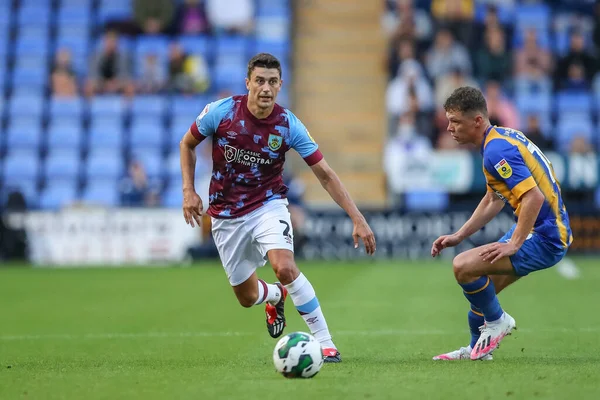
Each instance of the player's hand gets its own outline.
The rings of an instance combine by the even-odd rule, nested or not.
[[[497,261],[504,257],[507,257],[515,254],[519,249],[518,247],[513,244],[509,242],[505,243],[497,242],[499,243],[494,243],[484,246],[479,254],[484,261],[488,261],[492,264]]]
[[[461,243],[463,239],[459,235],[455,234],[445,235],[441,236],[433,242],[432,248],[431,250],[431,254],[434,258],[440,254],[443,249],[449,247],[453,247]]]
[[[376,249],[376,241],[373,233],[371,229],[366,221],[364,217],[354,221],[353,235],[354,243],[354,247],[358,249],[359,243],[359,237],[364,243],[367,254],[371,255],[375,253]]]
[[[183,210],[184,218],[187,224],[191,225],[191,227],[195,227],[194,221],[196,222],[197,226],[201,226],[202,212],[203,207],[201,197],[193,190],[184,190],[183,197]]]

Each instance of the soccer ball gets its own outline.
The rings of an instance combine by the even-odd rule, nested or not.
[[[320,344],[312,335],[301,332],[295,332],[287,335],[280,339],[276,345],[273,354],[273,359],[276,370],[287,378],[311,378],[317,374],[323,365],[323,361],[322,348]]]

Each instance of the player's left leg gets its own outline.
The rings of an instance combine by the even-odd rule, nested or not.
[[[297,310],[306,323],[312,335],[322,344],[325,362],[341,362],[341,356],[333,342],[329,329],[314,289],[312,285],[304,275],[297,267],[294,260],[293,252],[287,249],[270,249],[267,254],[274,271],[280,282],[284,284]]]
[[[492,263],[485,261],[479,256],[484,246],[463,252],[454,258],[453,264],[454,274],[457,281],[463,289],[464,295],[475,309],[469,322],[473,329],[479,316],[474,312],[483,314],[485,322],[481,330],[481,334],[471,352],[471,359],[481,359],[487,356],[498,347],[501,340],[515,328],[515,321],[510,315],[504,312],[497,298],[495,284],[489,275],[497,275],[514,276],[515,272],[509,256]]]

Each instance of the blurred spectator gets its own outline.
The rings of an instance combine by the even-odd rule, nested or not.
[[[487,6],[485,16],[483,22],[477,24],[475,31],[479,34],[472,35],[472,39],[470,42],[471,48],[480,48],[484,46],[487,32],[494,29],[501,29],[505,34],[505,40],[507,48],[511,48],[513,33],[513,29],[511,25],[502,23],[499,18],[497,5],[492,0]],[[500,0],[505,8],[510,5],[510,0]]]
[[[443,104],[455,89],[465,86],[475,87],[479,86],[473,78],[465,74],[461,68],[455,67],[449,73],[438,79],[435,89],[435,100],[436,108],[443,110]]]
[[[486,43],[484,48],[479,50],[476,57],[477,73],[478,79],[483,82],[490,80],[504,80],[510,78],[511,64],[510,54],[506,51],[504,33],[500,28],[494,28],[486,31]]]
[[[431,157],[432,149],[430,141],[426,138],[420,135],[416,128],[414,116],[412,113],[405,113],[400,117],[397,129],[394,135],[390,137],[384,151],[384,170],[386,174],[389,188],[395,193],[401,193],[408,189],[422,186],[419,180],[423,180],[423,174],[419,170],[426,169]]]
[[[254,2],[251,0],[206,0],[206,9],[210,25],[219,33],[220,32],[244,34],[248,34],[253,30]]]
[[[471,60],[465,46],[455,41],[453,35],[449,30],[444,28],[439,31],[436,35],[433,47],[428,52],[426,56],[426,66],[430,77],[435,80],[445,75],[454,69],[459,68],[467,74],[471,74]]]
[[[550,75],[552,68],[552,56],[549,51],[540,47],[538,43],[537,30],[530,28],[525,31],[524,40],[524,44],[522,48],[516,51],[514,67],[515,76],[529,76],[533,74],[533,69],[538,69],[541,75]]]
[[[164,89],[167,83],[168,79],[167,73],[164,65],[159,60],[155,54],[147,54],[143,59],[143,65],[142,63],[140,78],[138,82],[138,92],[146,94],[159,93]]]
[[[579,64],[583,69],[583,74],[587,82],[590,83],[598,68],[596,59],[590,52],[585,49],[585,39],[583,33],[576,31],[572,33],[570,40],[570,48],[568,54],[559,60],[554,76],[555,83],[555,87],[558,88],[562,87],[562,83],[569,79],[571,66],[574,64]]]
[[[590,82],[586,78],[585,70],[582,64],[574,62],[568,66],[568,75],[566,81],[562,82],[561,89],[572,91],[586,91],[590,89]]]
[[[204,0],[186,0],[178,7],[174,21],[174,31],[179,34],[186,35],[190,35],[205,34],[210,32],[210,26],[206,12]]]
[[[153,189],[149,183],[144,167],[139,161],[135,160],[130,163],[126,176],[122,180],[120,185],[121,205],[127,207],[132,207],[155,206],[158,204],[158,195],[157,191]]]
[[[392,9],[385,13],[382,19],[382,26],[389,39],[395,43],[400,39],[410,39],[415,41],[421,46],[428,44],[432,38],[433,30],[431,19],[429,15],[425,10],[419,9],[415,9],[413,0],[394,0]]]
[[[136,23],[143,33],[154,35],[166,32],[172,23],[174,14],[174,2],[171,0],[134,0],[134,17]]]
[[[575,133],[572,138],[570,145],[570,154],[587,154],[593,152],[594,150],[590,142],[586,139],[585,135],[581,135],[577,133]]]
[[[54,64],[51,73],[51,85],[52,95],[56,97],[74,97],[78,95],[77,81],[75,72],[72,65],[71,54],[69,50],[65,49],[60,49],[56,54]]]
[[[284,183],[289,189],[287,194],[288,202],[288,208],[294,233],[294,243],[295,251],[300,251],[306,240],[305,240],[306,206],[304,200],[305,186],[302,180],[296,177],[286,170],[283,176]]]
[[[86,95],[91,96],[97,93],[119,93],[131,86],[130,77],[130,66],[127,57],[118,48],[118,36],[116,32],[110,31],[105,34],[102,49],[93,55],[89,69],[89,79],[86,85]]]
[[[544,152],[546,151],[550,151],[554,149],[554,143],[552,139],[544,135],[541,128],[540,121],[538,116],[534,114],[529,114],[527,117],[527,124],[524,130],[525,135],[535,144]]]
[[[496,81],[490,81],[486,83],[485,92],[485,97],[487,102],[488,112],[490,122],[494,125],[509,127],[520,127],[519,115],[517,110],[513,103],[502,93],[501,85]]]
[[[394,78],[398,72],[399,67],[404,61],[409,60],[414,60],[416,61],[414,41],[408,38],[399,39],[397,48],[394,48],[390,58],[388,66],[389,70],[389,75],[390,79]]]
[[[409,111],[411,106],[410,97],[411,92],[414,92],[419,110],[424,111],[431,110],[433,105],[433,96],[431,86],[423,74],[421,65],[416,60],[406,60],[400,67],[398,76],[390,82],[387,91],[387,112],[393,116],[399,116]]]
[[[431,5],[431,12],[437,22],[449,28],[460,42],[464,44],[469,44],[472,34],[474,11],[474,0],[432,0]]]
[[[200,55],[191,56],[186,54],[180,45],[176,44],[171,44],[169,51],[169,86],[171,91],[178,93],[200,93],[206,91],[210,84],[209,69],[205,59]]]

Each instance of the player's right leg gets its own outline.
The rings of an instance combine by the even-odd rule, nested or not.
[[[228,220],[212,218],[212,231],[214,240],[229,281],[240,304],[244,307],[249,307],[266,303],[268,311],[270,306],[277,309],[282,309],[287,292],[281,284],[269,284],[257,277],[256,268],[265,265],[265,260],[256,250],[251,237],[247,231],[247,220],[242,217],[235,219]],[[267,325],[271,336],[275,338],[281,335],[285,326],[285,319],[281,310],[281,318],[272,318],[267,311]]]

